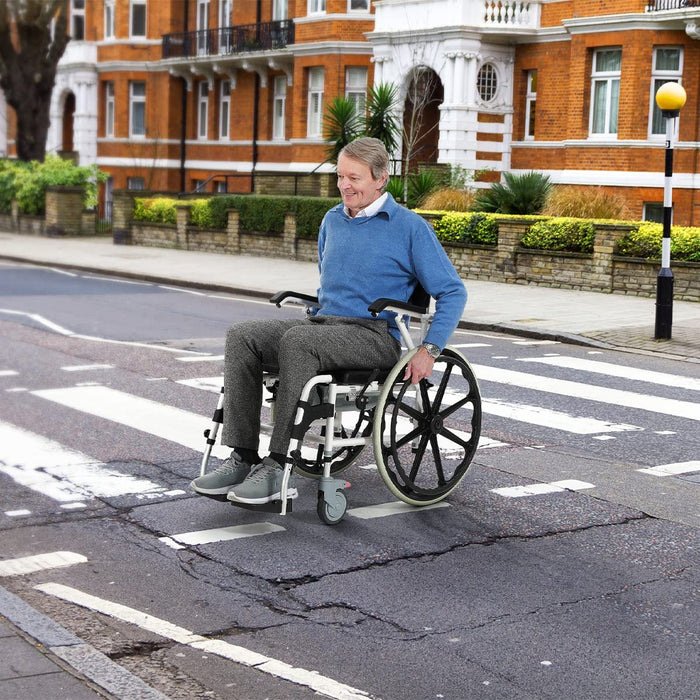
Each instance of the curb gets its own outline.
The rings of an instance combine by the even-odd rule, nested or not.
[[[108,694],[120,700],[168,700],[167,696],[152,688],[137,677],[90,645],[84,642],[50,618],[37,611],[18,597],[0,586],[0,614],[16,629],[18,634],[37,647],[61,668],[100,694]]]

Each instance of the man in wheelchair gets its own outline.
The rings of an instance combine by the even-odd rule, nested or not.
[[[213,471],[194,479],[190,484],[196,493],[243,504],[259,505],[279,500],[298,400],[305,383],[320,372],[343,368],[390,369],[398,361],[402,347],[394,314],[382,311],[375,319],[367,306],[380,297],[408,301],[418,284],[436,301],[433,321],[421,347],[407,364],[405,378],[414,384],[431,375],[434,362],[456,328],[467,300],[464,285],[429,224],[420,216],[397,204],[390,194],[384,191],[388,180],[389,156],[381,140],[360,137],[343,148],[337,162],[337,183],[343,202],[326,213],[319,231],[319,306],[304,319],[246,321],[229,328],[225,347],[222,443],[232,448],[231,456]],[[268,455],[261,459],[258,454],[263,386],[263,367],[278,367],[279,381],[276,398],[276,415]],[[287,485],[287,499],[298,496],[292,477]]]

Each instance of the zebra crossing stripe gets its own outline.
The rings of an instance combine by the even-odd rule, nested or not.
[[[662,477],[694,472],[700,472],[700,461],[687,461],[689,462],[673,463],[649,468],[637,469],[638,472]]]
[[[347,511],[347,514],[362,519],[371,519],[389,516],[397,514],[412,513],[420,512],[432,509],[451,507],[449,503],[443,501],[431,505],[416,507],[403,502],[396,501],[396,502],[383,503],[374,505],[352,508]]]
[[[195,545],[208,544],[239,539],[285,531],[284,527],[269,522],[261,522],[235,526],[182,533],[159,538],[163,543],[176,549],[184,548],[181,545]]]
[[[79,563],[83,563],[88,561],[86,556],[68,551],[53,552],[0,561],[0,577],[17,576],[44,570],[70,566]]]
[[[564,395],[571,398],[588,400],[694,420],[700,421],[700,406],[695,402],[689,402],[581,383],[568,380],[563,380],[511,370],[503,369],[482,365],[472,365],[480,382],[487,381],[516,386],[536,391]]]
[[[632,367],[574,357],[562,356],[553,356],[538,358],[519,358],[518,361],[536,363],[593,373],[602,374],[607,376],[627,379],[697,391],[700,391],[700,379],[655,371],[640,369]]]
[[[520,486],[491,489],[490,491],[499,495],[510,498],[516,498],[535,495],[540,495],[568,491],[576,491],[594,488],[594,484],[576,480],[563,480],[549,483],[538,483]]]

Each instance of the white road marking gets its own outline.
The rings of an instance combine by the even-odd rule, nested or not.
[[[577,491],[596,487],[592,484],[576,480],[563,480],[550,483],[538,483],[521,486],[491,489],[492,492],[505,497],[514,498],[568,491]]]
[[[512,341],[514,345],[530,346],[541,345],[549,345],[560,344],[560,341],[550,340],[515,340],[517,341]]]
[[[492,347],[492,344],[480,343],[462,343],[458,344],[450,344],[450,347],[459,349],[460,348],[469,348],[488,347]]]
[[[700,461],[692,461],[677,463],[673,463],[649,468],[637,469],[638,472],[662,477],[694,472],[700,472]]]
[[[0,377],[10,376],[14,376],[18,375],[18,372],[13,370],[0,370]]]
[[[22,517],[26,516],[31,515],[31,511],[26,509],[16,509],[18,510],[5,511],[5,515],[9,517]]]
[[[225,355],[212,355],[210,356],[189,356],[174,358],[177,360],[183,362],[199,362],[222,361],[225,359]]]
[[[400,501],[396,501],[368,506],[353,508],[348,510],[346,514],[362,519],[371,519],[407,513],[416,513],[427,510],[441,508],[447,508],[451,505],[446,502],[439,502],[431,505],[416,507]]]
[[[207,391],[214,393],[219,393],[223,385],[223,376],[216,376],[214,377],[206,377],[180,380],[176,383]]]
[[[92,364],[88,365],[76,365],[60,367],[62,371],[72,372],[87,371],[102,369],[113,369],[115,365],[105,364]]]
[[[83,563],[88,561],[86,556],[68,551],[58,551],[47,553],[0,561],[0,577],[21,575],[49,569],[71,566],[78,563]]]
[[[194,413],[148,399],[133,395],[103,386],[88,386],[34,391],[33,394],[76,410],[91,414],[142,431],[187,447],[198,452],[202,451],[204,446],[203,429],[208,426],[207,419]],[[231,449],[215,445],[213,451],[214,456],[228,457]]]
[[[482,409],[485,413],[527,423],[578,434],[590,434],[612,432],[637,431],[644,429],[633,425],[612,423],[592,418],[573,416],[569,414],[537,406],[507,402],[497,399],[482,399]]]
[[[177,545],[195,545],[208,544],[239,539],[285,531],[284,527],[267,522],[249,524],[182,533],[160,538],[158,539],[171,547],[173,542]]]
[[[522,362],[531,362],[594,373],[602,374],[608,376],[622,378],[667,386],[700,391],[700,379],[625,366],[573,357],[559,356],[558,357],[526,358],[518,358]]]
[[[46,594],[134,625],[172,641],[214,654],[271,675],[308,688],[324,696],[339,700],[365,700],[369,697],[366,692],[338,682],[317,672],[295,667],[278,660],[218,639],[209,639],[172,623],[136,609],[93,596],[76,589],[56,583],[44,583],[34,588]]]
[[[73,503],[80,498],[93,497],[108,497],[149,492],[162,492],[164,488],[150,481],[116,471],[80,452],[65,448],[60,443],[7,423],[0,422],[0,470],[20,484],[60,502]]]
[[[16,310],[0,308],[0,313],[27,317],[52,331],[64,336],[77,339],[103,343],[121,345],[151,349],[162,350],[167,352],[184,354],[189,352],[193,355],[199,355],[204,354],[194,351],[190,351],[158,345],[133,341],[124,341],[75,333],[64,327],[51,321],[40,315]]]
[[[661,397],[590,385],[572,381],[549,378],[545,376],[531,374],[481,365],[474,365],[473,369],[480,382],[487,381],[517,386],[538,391],[563,395],[574,398],[600,402],[700,421],[700,404]]]

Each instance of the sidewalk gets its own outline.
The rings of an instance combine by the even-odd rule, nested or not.
[[[673,307],[672,340],[654,341],[655,299],[639,297],[472,280],[466,279],[468,299],[461,326],[479,330],[503,331],[519,335],[670,356],[700,362],[700,303],[675,301]],[[283,289],[315,294],[318,282],[316,263],[167,249],[114,245],[110,237],[50,238],[0,232],[0,259],[4,259],[125,276],[137,279],[267,297]]]

